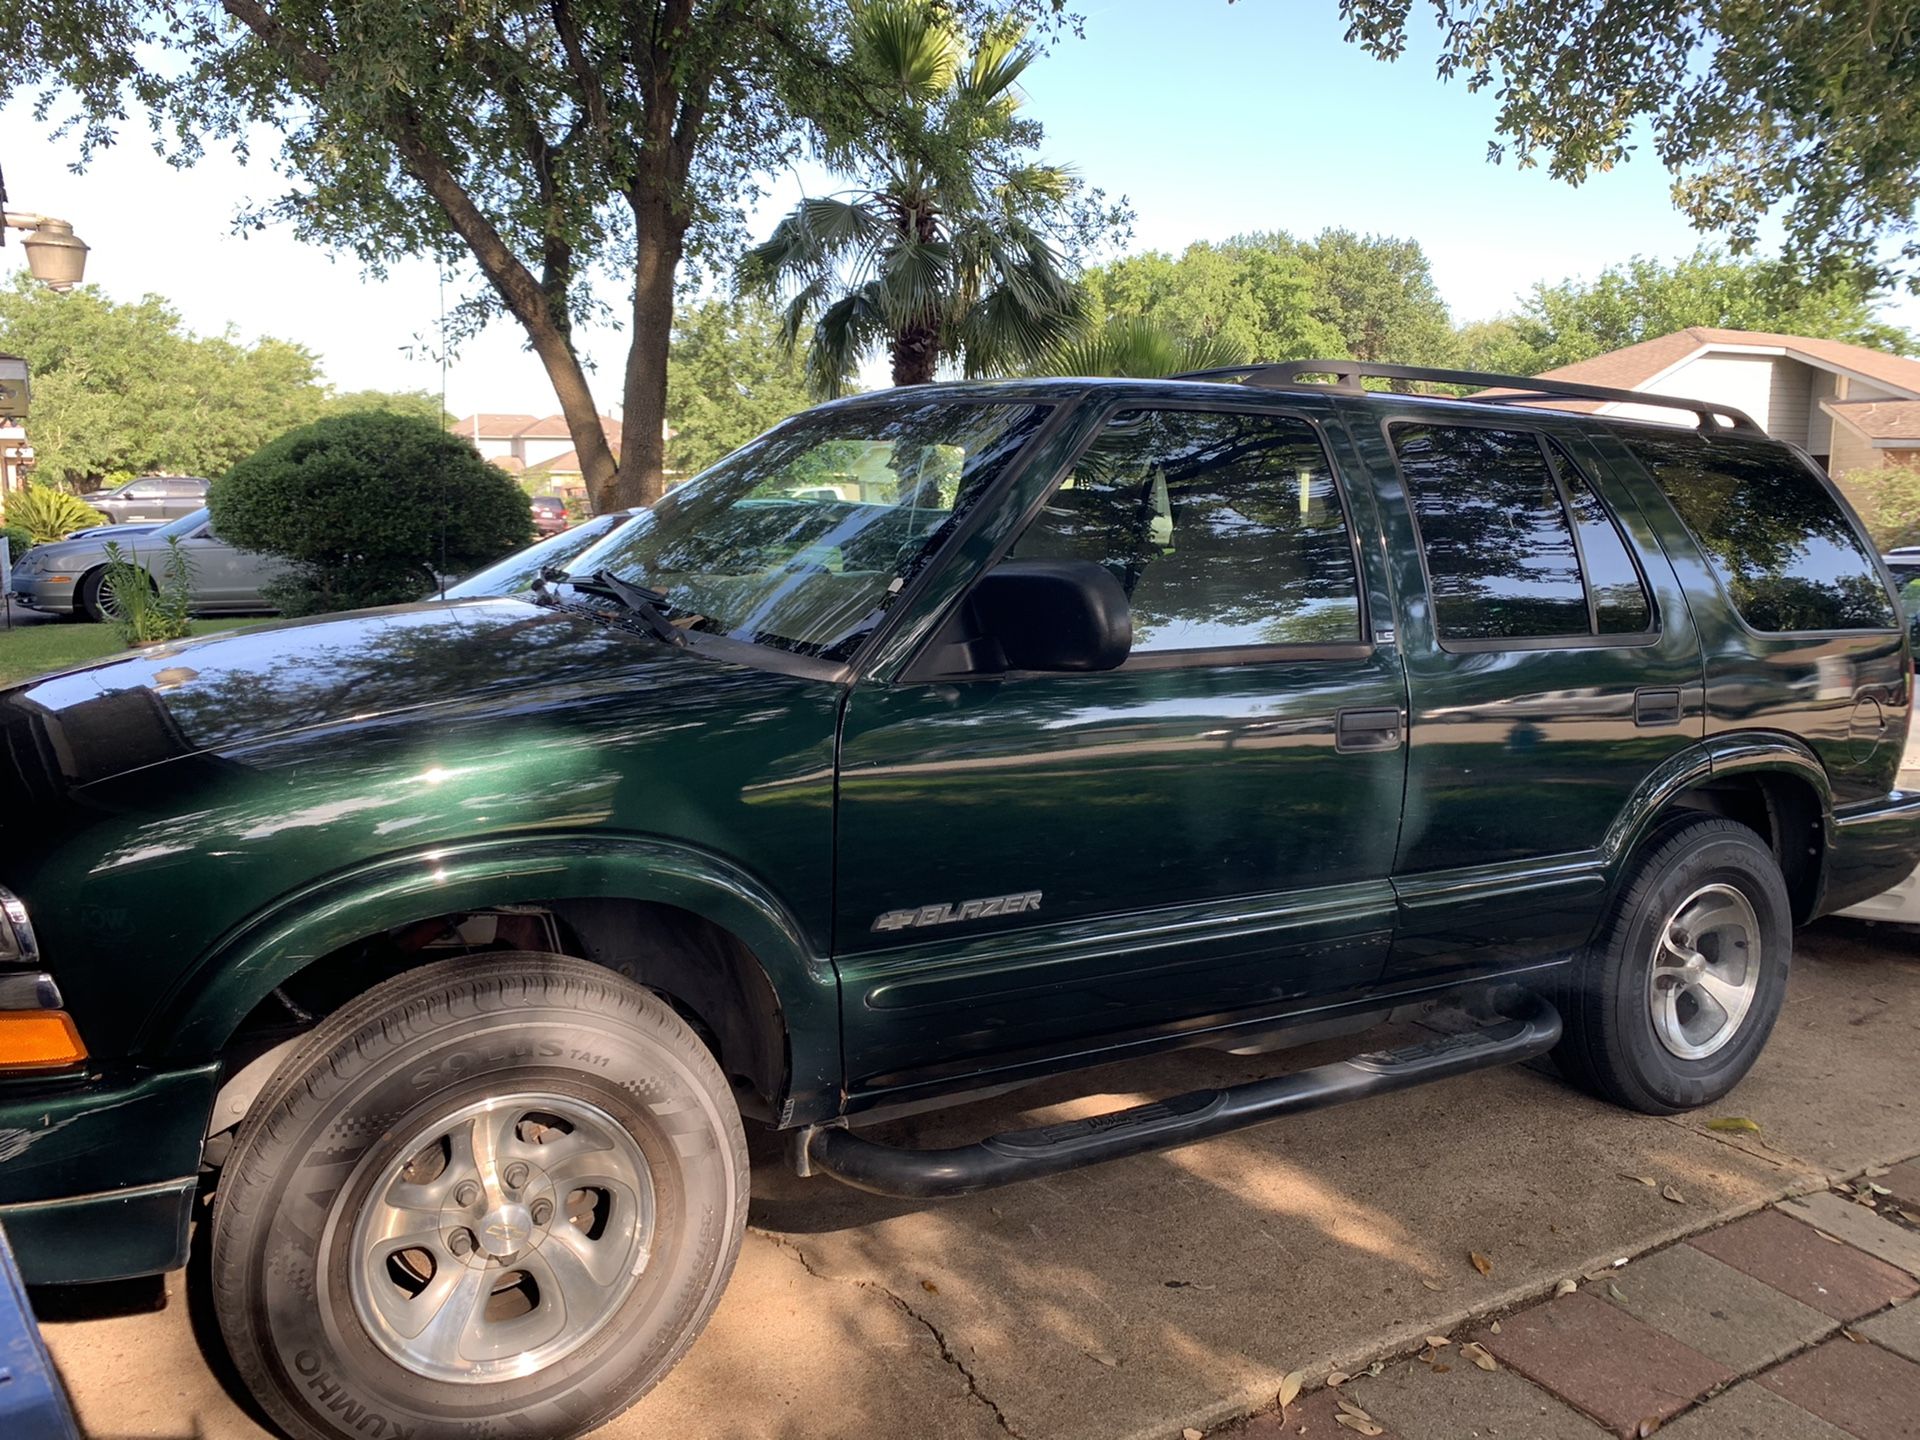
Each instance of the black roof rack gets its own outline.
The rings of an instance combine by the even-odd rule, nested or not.
[[[1482,388],[1500,392],[1451,397],[1489,404],[1520,404],[1560,397],[1673,408],[1695,414],[1702,431],[1728,430],[1754,434],[1766,433],[1742,410],[1717,403],[1558,380],[1339,359],[1310,359],[1275,363],[1259,363],[1189,372],[1171,378],[1187,380],[1225,381],[1237,379],[1250,386],[1279,390],[1333,390],[1355,394],[1366,393],[1363,382],[1368,379],[1411,380]],[[1332,383],[1311,377],[1332,376]]]

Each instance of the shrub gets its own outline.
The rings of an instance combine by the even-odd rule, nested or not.
[[[118,632],[127,646],[152,644],[186,637],[191,631],[190,613],[192,562],[177,536],[167,536],[167,557],[162,563],[157,587],[147,569],[124,554],[117,543],[109,541],[105,547],[108,561],[104,585]]]
[[[34,542],[32,534],[25,526],[7,524],[0,526],[0,540],[3,540],[7,547],[9,561],[16,564]]]
[[[1863,498],[1869,526],[1875,540],[1883,550],[1920,542],[1920,462],[1891,465],[1875,471],[1856,471],[1844,478]]]
[[[8,528],[24,528],[37,544],[59,539],[69,532],[82,527],[104,523],[106,517],[70,493],[39,483],[33,483],[9,497],[6,504],[5,518]]]
[[[364,410],[323,419],[277,438],[216,481],[208,498],[213,520],[223,538],[244,549],[274,554],[293,562],[289,575],[268,587],[268,597],[289,616],[415,600],[432,592],[436,570],[458,574],[486,564],[530,543],[534,532],[527,498],[513,478],[483,459],[469,442],[420,417]]]

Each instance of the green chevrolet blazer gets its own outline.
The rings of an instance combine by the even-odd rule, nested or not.
[[[198,1255],[234,1367],[274,1423],[303,1440],[578,1435],[632,1405],[691,1347],[733,1270],[748,1209],[748,1128],[782,1132],[797,1170],[928,1203],[1550,1052],[1568,1082],[1653,1115],[1716,1101],[1754,1065],[1783,1003],[1795,926],[1875,894],[1914,868],[1920,800],[1895,788],[1915,679],[1890,577],[1825,474],[1731,409],[1554,383],[1316,360],[1162,381],[1056,380],[931,386],[852,398],[791,419],[518,593],[345,614],[162,646],[0,690],[0,1217],[32,1282],[158,1273]],[[1344,1035],[1350,1058],[937,1151],[890,1144],[875,1121],[1096,1064],[1185,1046],[1255,1051]]]

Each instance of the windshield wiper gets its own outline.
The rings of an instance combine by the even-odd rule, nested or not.
[[[668,598],[665,593],[624,579],[605,568],[584,577],[563,572],[551,578],[569,585],[575,590],[616,600],[637,616],[655,637],[669,644],[684,647],[690,644],[684,631],[671,623],[667,608]],[[549,578],[543,569],[542,578]]]

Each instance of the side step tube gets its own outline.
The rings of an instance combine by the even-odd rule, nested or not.
[[[1552,1003],[1523,991],[1514,1007],[1521,1013],[1480,1029],[1370,1053],[1278,1077],[1184,1095],[1057,1125],[1000,1134],[954,1149],[918,1150],[889,1147],[842,1128],[816,1128],[806,1134],[805,1163],[863,1191],[904,1198],[947,1198],[1131,1155],[1180,1146],[1274,1119],[1538,1056],[1557,1044],[1563,1024]]]

